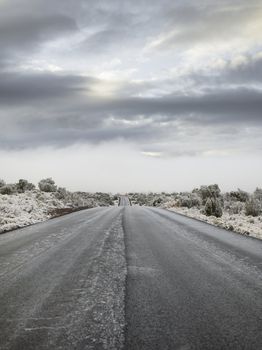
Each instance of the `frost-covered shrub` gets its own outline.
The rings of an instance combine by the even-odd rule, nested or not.
[[[4,185],[6,184],[4,180],[0,179],[0,187],[6,186]]]
[[[177,196],[177,205],[181,207],[185,207],[189,208],[196,207],[200,207],[201,203],[201,199],[197,193],[184,193]]]
[[[159,197],[155,199],[154,199],[152,203],[153,206],[156,207],[160,206],[163,202],[163,198]]]
[[[16,186],[13,184],[7,184],[1,187],[0,188],[0,194],[5,195],[10,195],[16,193]]]
[[[240,189],[236,190],[238,191],[232,191],[228,193],[226,193],[225,197],[229,200],[242,202],[246,202],[249,198],[249,194],[247,192],[243,191]]]
[[[58,187],[58,188],[55,194],[56,198],[60,200],[68,198],[67,197],[67,193],[66,188]]]
[[[262,202],[262,189],[260,188],[256,188],[256,190],[254,192],[254,198],[261,202]]]
[[[261,204],[257,198],[251,197],[250,200],[247,201],[245,205],[245,213],[247,216],[250,215],[255,217],[259,215],[260,215],[261,211]]]
[[[54,180],[51,178],[45,178],[47,179],[42,179],[38,184],[40,190],[44,192],[56,192],[57,188],[57,186],[55,184]]]
[[[97,192],[96,192],[94,196],[94,197],[97,201],[100,207],[101,206],[107,206],[114,205],[113,196],[112,197],[109,193]]]
[[[216,184],[212,184],[214,185],[205,186],[201,186],[200,189],[195,189],[194,188],[193,193],[198,193],[202,200],[202,204],[205,205],[208,198],[218,198],[221,196],[221,192],[219,186]]]
[[[225,201],[224,206],[224,208],[228,213],[233,214],[237,214],[241,213],[244,209],[246,204],[240,201]]]
[[[221,217],[223,213],[222,208],[220,201],[216,198],[212,197],[214,198],[208,198],[205,205],[204,210],[205,215],[209,216],[213,215],[211,216]]]
[[[17,191],[20,193],[22,193],[26,191],[30,191],[35,189],[35,185],[31,183],[24,179],[20,179],[16,185]]]

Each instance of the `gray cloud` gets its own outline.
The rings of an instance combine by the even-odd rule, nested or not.
[[[191,2],[187,3],[170,5],[165,15],[166,21],[165,25],[153,47],[155,50],[172,49],[181,46],[187,48],[191,48],[196,45],[201,43],[220,42],[226,42],[232,38],[237,38],[241,36],[242,31],[246,29],[248,24],[255,20],[259,20],[262,9],[262,3],[254,0],[248,2],[240,0],[235,2],[221,1],[216,4],[212,1],[201,1],[196,4]]]
[[[3,14],[0,18],[0,36],[1,58],[0,64],[2,67],[15,65],[15,64],[20,63],[21,57],[25,57],[41,48],[41,45],[55,39],[60,36],[76,32],[77,30],[77,26],[73,18],[61,15],[40,16],[38,15],[31,17],[30,15],[3,17]],[[0,65],[0,70],[3,69]]]
[[[175,94],[162,97],[147,98],[143,97],[124,97],[114,98],[96,97],[92,96],[92,84],[97,83],[96,79],[73,76],[62,77],[54,75],[27,77],[25,80],[12,74],[13,82],[10,78],[0,86],[0,101],[12,106],[12,113],[10,109],[7,117],[1,116],[0,125],[8,124],[8,134],[3,127],[0,132],[3,147],[29,147],[33,144],[38,146],[51,144],[59,147],[79,142],[96,143],[117,139],[122,139],[147,144],[152,143],[155,139],[162,140],[170,140],[179,134],[177,126],[183,127],[188,138],[192,129],[211,128],[214,137],[222,134],[232,136],[235,132],[235,128],[243,128],[247,125],[262,128],[261,110],[262,106],[262,94],[260,90],[242,88],[217,91],[206,90],[205,94],[185,96]],[[225,128],[227,124],[226,131],[216,131],[217,125]],[[88,89],[84,89],[83,86],[89,86],[91,93],[88,95]],[[14,123],[8,121],[13,114]],[[23,109],[14,107],[19,105],[23,104]],[[13,137],[14,133],[18,133],[14,142]],[[229,128],[233,128],[231,133]]]
[[[197,44],[218,42],[239,36],[238,27],[246,28],[261,7],[258,1],[221,1],[218,6],[212,1],[201,1],[197,3],[190,1],[151,1],[141,0],[135,3],[131,1],[81,1],[65,0],[62,8],[61,1],[54,0],[51,7],[45,0],[14,0],[0,5],[0,42],[1,48],[0,71],[0,144],[2,148],[14,148],[48,145],[61,147],[79,142],[94,144],[119,139],[139,144],[143,150],[159,150],[164,153],[174,140],[178,140],[174,150],[169,150],[169,155],[195,154],[196,144],[186,145],[191,138],[207,148],[221,146],[220,138],[224,141],[225,146],[240,143],[234,136],[238,132],[248,138],[245,128],[250,127],[255,140],[259,140],[252,128],[261,129],[262,92],[260,86],[262,79],[261,57],[255,56],[253,47],[244,53],[248,59],[246,64],[232,66],[232,57],[222,59],[229,61],[222,70],[201,63],[205,69],[184,69],[184,73],[177,76],[169,73],[168,68],[183,67],[183,60],[189,57],[182,51],[172,49],[181,46],[190,48]],[[43,69],[42,73],[37,73],[38,67],[25,66],[33,55],[38,59],[63,67],[60,75]],[[120,63],[119,71],[111,72],[107,66],[113,58],[117,58]],[[124,69],[135,71],[136,79],[128,78]],[[146,51],[147,45],[160,39],[151,52]],[[63,39],[63,44],[53,44],[57,38]],[[108,72],[117,78],[104,79]],[[109,93],[104,93],[103,87],[109,84]],[[165,48],[170,49],[166,54]]]
[[[8,105],[13,107],[18,105],[25,104],[33,105],[40,101],[46,101],[46,99],[65,98],[69,97],[73,99],[77,95],[84,91],[88,91],[88,86],[92,84],[97,79],[93,78],[85,78],[75,75],[62,75],[47,73],[21,73],[7,72],[5,73],[0,73],[0,103],[3,105]]]

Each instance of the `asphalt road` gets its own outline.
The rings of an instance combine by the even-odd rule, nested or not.
[[[262,241],[235,234],[161,209],[125,206],[112,208],[98,208],[75,213],[40,224],[5,234],[0,236],[0,349],[30,350],[35,349],[148,349],[152,350],[177,349],[181,350],[200,349],[262,349]]]
[[[126,196],[123,195],[119,197],[119,206],[130,206],[131,204],[129,198]]]

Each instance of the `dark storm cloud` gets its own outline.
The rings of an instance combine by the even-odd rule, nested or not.
[[[261,58],[249,58],[244,65],[235,65],[229,64],[221,71],[211,70],[206,73],[188,71],[181,79],[194,81],[193,88],[183,93],[183,81],[180,90],[173,88],[179,82],[177,77],[150,79],[155,70],[161,73],[166,67],[166,61],[156,62],[154,54],[164,55],[162,51],[179,46],[191,47],[202,42],[212,42],[217,38],[224,40],[238,32],[252,17],[256,18],[256,10],[261,6],[255,1],[222,1],[215,5],[213,1],[152,1],[140,0],[135,2],[118,0],[106,1],[74,1],[14,0],[1,3],[0,24],[0,45],[1,49],[0,64],[0,144],[2,148],[50,145],[62,146],[80,142],[95,143],[122,138],[126,140],[150,145],[156,140],[171,140],[178,137],[177,123],[187,129],[185,137],[190,136],[191,128],[198,131],[208,127],[215,138],[226,132],[216,130],[222,125],[230,131],[246,125],[261,127],[262,93],[258,86],[252,88],[251,83],[261,83],[262,77]],[[125,65],[118,53],[122,50],[132,54],[127,70],[134,67],[137,56],[141,57],[148,47],[156,51],[141,58],[146,60],[135,68],[142,76],[140,84],[120,76],[119,90],[104,98],[103,85],[114,83],[91,76],[88,64],[78,69],[78,61],[88,60],[92,55],[91,64],[104,67],[114,58]],[[35,72],[20,67],[35,54],[41,59],[46,43],[52,43],[57,56],[52,56],[52,47],[42,58],[48,68],[49,58],[62,67],[64,61],[72,59],[69,66],[73,73],[54,74],[46,71],[35,73],[40,67],[34,66]],[[178,58],[171,56],[166,59],[168,64],[183,61],[179,53]],[[64,46],[54,45],[53,41],[59,38],[64,39]],[[73,35],[78,38],[70,42]],[[86,70],[90,76],[86,78]]]
[[[0,96],[13,107],[24,101],[23,109],[14,107],[7,117],[0,117],[0,126],[5,124],[12,114],[16,123],[8,122],[8,132],[2,127],[0,132],[2,147],[28,147],[33,144],[39,146],[48,144],[59,146],[80,142],[96,143],[120,138],[137,142],[151,143],[153,139],[163,140],[174,137],[177,132],[176,127],[173,123],[179,123],[185,127],[206,128],[215,128],[221,126],[231,128],[248,125],[262,127],[262,93],[258,90],[240,88],[236,89],[224,90],[217,92],[207,90],[205,94],[192,96],[170,95],[165,97],[145,98],[140,97],[126,98],[110,98],[94,97],[85,90],[85,96],[82,95],[83,78],[77,77],[58,77],[53,80],[50,76],[42,80],[38,78],[25,85],[25,90],[22,94],[23,82],[13,84],[17,91],[12,91],[12,84],[10,89],[7,84],[0,85]],[[92,91],[92,78],[86,81]],[[13,137],[14,133],[18,133],[14,141]],[[25,102],[29,102],[28,109]],[[220,134],[216,130],[214,134]],[[61,97],[63,102],[61,106]]]
[[[43,73],[39,74],[35,73],[28,74],[28,73],[10,73],[0,73],[0,103],[3,105],[8,105],[12,107],[19,105],[33,105],[39,101],[46,101],[46,99],[65,98],[69,97],[73,100],[75,95],[76,96],[82,92],[88,92],[88,87],[97,80],[94,78],[85,78],[75,75],[57,75],[49,73]]]
[[[210,123],[250,121],[261,121],[262,95],[260,90],[242,88],[223,90],[215,92],[211,90],[201,95],[193,95],[188,96],[178,95],[170,95],[163,97],[146,98],[139,97],[90,100],[88,104],[80,106],[81,110],[87,109],[89,112],[96,113],[98,112],[131,118],[140,115],[150,116],[159,115],[163,116],[163,120],[171,120],[175,118],[189,119],[193,121],[195,120],[200,123]]]
[[[235,67],[230,67],[226,69],[225,70],[221,75],[221,79],[229,83],[262,83],[262,55],[261,57],[255,58],[249,58],[247,63],[240,64],[239,66]]]

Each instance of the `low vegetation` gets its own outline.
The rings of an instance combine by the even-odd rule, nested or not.
[[[128,194],[132,204],[149,206],[162,207],[209,223],[218,226],[243,234],[253,236],[258,238],[262,238],[262,189],[258,188],[251,194],[240,189],[233,191],[222,193],[217,183],[207,186],[201,186],[190,192],[156,193],[130,193]]]
[[[0,233],[42,221],[54,217],[73,212],[78,210],[100,206],[109,206],[115,203],[113,195],[106,193],[99,192],[95,193],[81,192],[71,192],[62,187],[58,187],[52,178],[47,178],[39,181],[38,188],[33,184],[24,179],[19,179],[17,183],[10,184],[6,184],[4,180],[0,180]]]
[[[192,190],[191,192],[156,193],[152,192],[148,193],[129,193],[128,195],[132,205],[159,207],[166,208],[198,219],[203,220],[215,225],[244,234],[262,238],[262,189],[258,188],[251,194],[240,189],[233,191],[222,193],[217,183],[206,186],[201,186]],[[19,179],[17,183],[6,184],[4,180],[0,180],[0,232],[7,231],[15,228],[20,227],[85,208],[91,208],[99,206],[108,206],[117,205],[118,201],[118,194],[113,195],[108,193],[96,192],[97,193],[83,192],[70,192],[66,188],[58,186],[52,178],[46,178],[39,181],[38,186],[24,179]]]

